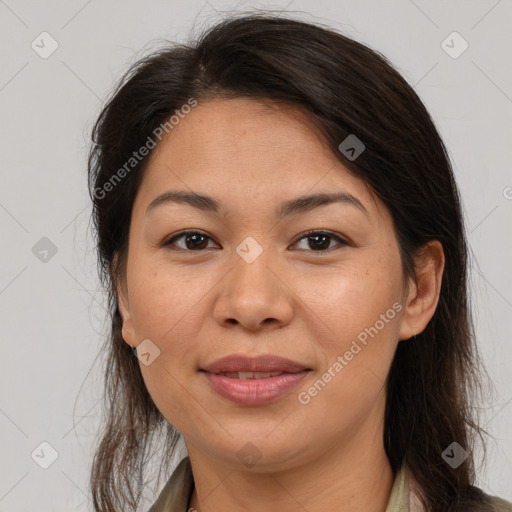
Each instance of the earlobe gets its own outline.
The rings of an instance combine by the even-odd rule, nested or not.
[[[442,245],[438,240],[434,240],[427,243],[423,248],[415,263],[417,284],[411,278],[409,291],[404,308],[404,312],[399,333],[399,340],[406,340],[422,332],[430,321],[434,314],[440,297],[442,278],[444,270],[445,259]]]
[[[133,329],[128,329],[128,328],[124,326],[124,321],[123,323],[122,332],[122,336],[125,342],[129,345],[134,348],[138,345],[135,341],[135,335]]]
[[[118,254],[116,253],[113,259],[112,268],[116,269],[111,272],[112,279],[115,289],[116,298],[120,315],[122,320],[122,337],[127,343],[133,347],[137,346],[136,338],[131,317],[127,295],[127,288],[124,282],[120,283],[118,277],[117,269],[118,261]]]
[[[130,346],[134,347],[137,345],[136,338],[130,313],[128,308],[123,293],[118,293],[118,306],[119,310],[122,320],[122,337]]]
[[[133,347],[137,346],[135,338],[135,333],[133,329],[133,323],[128,309],[124,303],[124,299],[121,295],[119,302],[118,301],[120,315],[123,322],[122,334],[124,341]]]

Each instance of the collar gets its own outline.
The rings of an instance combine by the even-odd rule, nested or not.
[[[189,457],[187,455],[178,465],[161,492],[157,500],[153,505],[148,512],[188,512],[189,502],[194,489],[194,481]],[[396,474],[387,507],[385,512],[424,512],[415,492],[417,485],[411,475],[403,465]]]

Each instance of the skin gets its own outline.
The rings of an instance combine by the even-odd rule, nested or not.
[[[152,154],[132,212],[125,278],[118,290],[124,340],[133,347],[149,338],[161,352],[150,365],[140,365],[147,389],[163,416],[183,434],[196,482],[190,506],[202,512],[280,510],[318,512],[328,510],[385,512],[394,478],[383,444],[385,381],[398,342],[421,332],[433,315],[439,298],[444,256],[440,242],[429,242],[418,264],[418,283],[404,284],[398,246],[390,213],[364,182],[350,173],[331,152],[301,110],[271,103],[242,98],[201,102],[173,129]],[[312,369],[300,386],[273,403],[257,406],[239,406],[216,394],[198,369],[217,359],[233,353],[253,355],[272,354],[290,358]],[[396,302],[403,307],[308,404],[300,404],[297,394],[311,387],[364,330],[374,324]],[[281,202],[310,193],[344,191],[356,196],[368,211],[336,202],[278,220],[274,212]],[[224,203],[220,214],[203,211],[186,204],[168,203],[145,213],[154,197],[170,189],[207,194]],[[250,235],[264,250],[254,262],[248,264],[235,250]],[[165,247],[164,242],[182,230],[199,230],[207,238],[199,238],[200,250],[184,237]],[[250,467],[237,454],[249,442],[256,446],[259,460]],[[350,242],[343,245],[334,237],[316,242],[303,234],[310,229],[331,232]]]

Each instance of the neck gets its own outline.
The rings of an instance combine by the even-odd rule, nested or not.
[[[313,460],[290,466],[285,470],[256,472],[222,464],[187,445],[194,475],[195,487],[189,507],[199,512],[220,512],[225,510],[255,512],[266,512],[270,509],[282,512],[294,512],[301,510],[311,512],[329,511],[350,512],[385,512],[393,484],[394,476],[382,442],[382,432],[361,427],[349,444],[343,443],[326,451]]]

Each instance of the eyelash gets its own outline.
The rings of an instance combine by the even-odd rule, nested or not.
[[[176,241],[187,236],[196,235],[212,240],[209,236],[199,231],[195,231],[185,231],[173,236],[169,239],[163,242],[162,246],[166,247],[172,250],[179,250],[187,252],[202,252],[207,249],[200,249],[194,250],[172,247],[175,241]],[[348,241],[336,234],[329,231],[317,230],[311,230],[302,234],[300,238],[295,241],[294,244],[311,237],[324,235],[336,240],[342,246],[350,245]],[[321,254],[331,250],[332,248],[321,250],[309,250],[306,252],[309,252]]]

